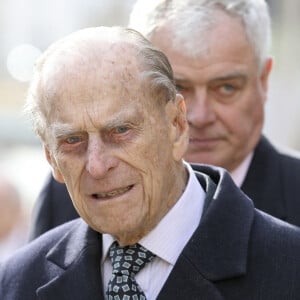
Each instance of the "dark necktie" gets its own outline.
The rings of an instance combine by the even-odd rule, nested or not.
[[[145,295],[139,286],[135,279],[135,275],[149,262],[156,256],[139,244],[129,245],[131,246],[120,247],[115,241],[110,249],[109,255],[111,259],[113,269],[111,278],[108,284],[107,292],[106,292],[108,300],[146,300]]]

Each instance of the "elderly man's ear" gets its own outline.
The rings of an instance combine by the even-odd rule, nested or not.
[[[50,164],[52,168],[52,172],[53,176],[58,182],[63,183],[64,183],[64,179],[58,168],[57,164],[51,153],[51,152],[48,147],[44,144],[43,146],[45,155],[48,162]]]
[[[183,157],[187,149],[189,141],[188,123],[186,116],[186,108],[184,99],[181,94],[176,94],[175,101],[170,101],[167,105],[168,114],[171,119],[171,135],[170,135],[173,140],[173,157],[176,161],[180,161]]]

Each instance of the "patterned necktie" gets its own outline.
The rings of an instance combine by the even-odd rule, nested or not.
[[[120,247],[115,241],[110,249],[109,255],[111,259],[113,269],[111,278],[108,284],[107,292],[106,292],[108,300],[146,300],[145,295],[139,286],[135,279],[135,275],[148,263],[156,256],[139,244],[129,245],[131,246]]]

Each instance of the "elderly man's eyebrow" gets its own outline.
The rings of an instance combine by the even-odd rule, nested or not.
[[[93,124],[94,128],[98,128],[98,130],[110,130],[116,127],[126,124],[132,124],[137,123],[141,118],[141,116],[142,115],[138,114],[136,110],[128,109],[126,113],[123,112],[123,111],[118,114],[117,114],[111,119],[100,123],[102,124]],[[75,128],[69,124],[59,123],[55,123],[50,126],[51,133],[52,132],[54,137],[59,138],[82,132],[82,128]]]
[[[51,130],[56,138],[58,138],[72,134],[73,134],[79,131],[79,130],[74,128],[70,125],[68,124],[56,123],[51,125]]]

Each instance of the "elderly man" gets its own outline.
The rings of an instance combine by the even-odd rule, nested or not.
[[[53,229],[26,246],[0,267],[0,300],[67,299],[202,299],[206,300],[229,299],[300,299],[300,285],[298,281],[300,274],[300,230],[255,209],[252,202],[236,186],[224,170],[206,166],[198,166],[198,171],[194,171],[182,159],[188,145],[188,128],[183,97],[176,93],[172,70],[166,57],[138,33],[129,29],[100,27],[87,29],[75,33],[52,45],[39,60],[29,94],[28,108],[33,114],[34,125],[44,145],[46,156],[57,180],[66,184],[74,205],[81,218]]]
[[[272,64],[272,60],[268,55],[271,36],[270,29],[270,19],[266,3],[262,0],[172,0],[158,0],[154,1],[138,0],[131,14],[130,26],[141,32],[166,54],[174,70],[177,87],[186,100],[188,121],[190,128],[190,140],[185,159],[190,162],[213,164],[227,169],[239,187],[252,198],[256,207],[277,217],[299,226],[300,222],[300,201],[294,196],[300,194],[299,176],[300,172],[300,160],[278,152],[262,134],[265,104],[267,95],[268,79]],[[71,204],[65,187],[49,178],[49,182],[45,187],[36,204],[34,220],[31,231],[31,239],[53,227],[77,216]]]

